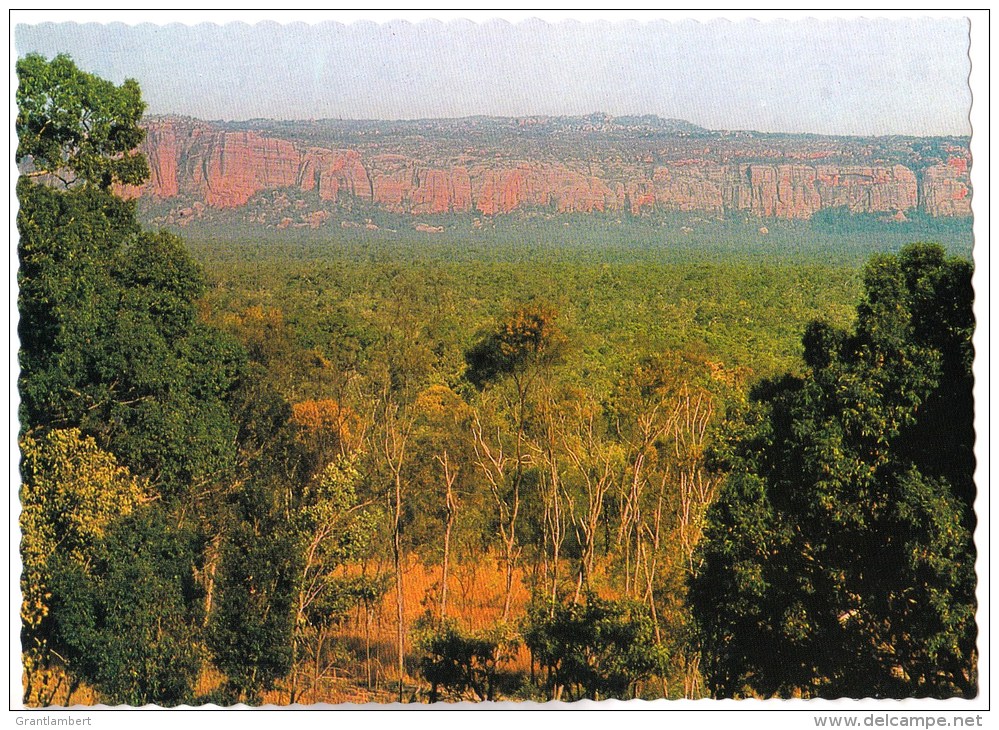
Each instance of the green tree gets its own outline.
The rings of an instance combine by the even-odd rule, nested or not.
[[[803,337],[808,375],[782,378],[757,385],[743,422],[732,425],[715,458],[729,475],[710,514],[690,595],[700,625],[704,674],[714,695],[853,697],[972,696],[976,693],[973,519],[971,365],[971,266],[965,261],[946,259],[939,246],[919,245],[905,248],[898,256],[876,256],[865,269],[865,294],[852,332],[812,323]],[[953,432],[940,438],[943,421]]]
[[[117,290],[109,264],[139,232],[132,206],[99,190],[85,189],[65,192],[42,186],[23,177],[18,180],[18,287],[21,424],[65,426],[76,425],[94,403],[105,402],[109,397],[90,365],[95,344],[105,339],[117,311]]]
[[[413,490],[414,523],[410,528],[411,534],[419,535],[413,540],[416,548],[432,551],[426,557],[441,563],[439,617],[443,621],[447,615],[449,581],[453,578],[450,573],[454,538],[464,530],[468,521],[465,515],[475,509],[475,499],[468,487],[470,466],[474,459],[474,452],[467,437],[471,409],[460,396],[446,386],[434,385],[420,393],[415,402],[417,417],[414,450],[416,454],[414,462],[422,466],[414,478],[420,486]]]
[[[60,478],[66,494],[89,491],[95,478],[110,491],[80,513],[85,516],[118,493],[128,478],[140,479],[159,506],[115,525],[83,561],[73,553],[74,540],[57,541],[37,585],[27,585],[26,598],[49,589],[49,623],[25,631],[47,631],[75,679],[89,681],[109,702],[186,702],[204,657],[201,650],[206,613],[228,613],[231,645],[244,650],[243,664],[260,668],[253,680],[282,672],[280,651],[254,646],[261,634],[285,632],[284,652],[290,651],[292,589],[295,579],[295,540],[284,530],[251,522],[232,503],[247,501],[282,469],[295,481],[298,457],[286,426],[290,408],[255,381],[239,343],[202,323],[197,303],[204,290],[204,275],[176,236],[141,231],[133,204],[113,195],[115,185],[141,183],[148,171],[136,148],[143,136],[137,124],[143,107],[134,81],[118,87],[80,72],[64,56],[49,62],[34,55],[19,62],[18,161],[25,173],[18,181],[21,430],[41,441],[48,430],[77,429],[84,443],[95,442]],[[43,491],[26,441],[24,476],[27,513],[35,531],[23,548],[29,563],[45,545],[48,515],[35,516],[33,499]],[[253,599],[256,620],[239,621],[238,589]],[[233,679],[250,694],[257,686],[232,670]],[[279,615],[287,607],[285,628],[267,621]],[[144,542],[132,544],[126,529],[134,529]],[[213,601],[219,564],[220,600]],[[250,472],[266,465],[256,483]],[[245,565],[232,556],[245,549]]]
[[[354,607],[373,601],[383,593],[385,588],[381,581],[366,575],[356,576],[346,575],[343,568],[365,556],[375,532],[378,516],[369,503],[362,502],[357,498],[356,487],[362,477],[352,459],[342,458],[326,466],[321,474],[298,495],[290,518],[299,565],[293,609],[295,621],[293,642],[294,660],[304,666],[296,666],[291,701],[296,702],[300,676],[311,675],[314,686],[336,669],[336,653],[332,649],[332,632]],[[307,661],[312,672],[302,671]]]
[[[22,651],[26,675],[25,703],[47,705],[51,699],[42,689],[48,685],[54,655],[63,649],[52,645],[52,563],[61,560],[86,568],[97,558],[99,545],[111,523],[135,509],[142,498],[142,486],[125,468],[118,466],[113,455],[99,449],[92,438],[83,437],[77,429],[50,431],[37,438],[29,433],[21,439],[23,483],[20,490],[21,510],[19,521],[21,532]]]
[[[539,303],[531,303],[513,310],[492,329],[484,333],[466,353],[467,370],[465,375],[478,389],[503,376],[510,376],[515,382],[519,398],[524,400],[541,367],[554,363],[563,355],[567,341],[556,321],[557,313],[549,306]]]
[[[156,489],[171,497],[194,492],[231,471],[235,428],[227,402],[244,370],[245,355],[236,343],[198,321],[195,299],[203,290],[203,274],[174,235],[141,233],[134,218],[134,207],[103,191],[87,188],[62,192],[24,179],[19,181],[19,307],[21,419],[24,426],[79,427],[135,473],[148,478]]]
[[[588,594],[584,603],[560,603],[551,608],[546,601],[531,611],[523,633],[526,644],[545,673],[545,687],[549,699],[572,701],[583,699],[634,699],[638,683],[664,671],[667,659],[665,649],[656,641],[654,625],[647,607],[637,602],[628,600],[610,601]]]
[[[152,505],[116,522],[95,550],[92,564],[85,565],[61,556],[54,561],[52,584],[53,636],[73,674],[96,688],[103,703],[137,705],[153,704],[174,705],[192,702],[194,685],[202,664],[199,635],[202,616],[198,610],[200,591],[193,573],[200,547],[196,532],[171,525],[162,509]]]
[[[233,427],[225,401],[237,381],[245,356],[237,346],[198,322],[195,300],[204,290],[203,274],[174,235],[143,233],[135,218],[135,205],[111,195],[112,183],[138,184],[149,174],[143,155],[135,149],[144,135],[138,124],[144,105],[134,80],[119,87],[78,70],[69,58],[61,55],[50,62],[34,54],[18,60],[18,161],[52,173],[73,172],[81,183],[64,190],[37,183],[29,173],[18,179],[18,255],[21,419],[23,427],[80,427],[136,474],[149,478],[154,487],[170,496],[193,491],[226,473],[232,461]]]
[[[220,696],[212,699],[226,705],[238,702],[259,704],[265,691],[273,689],[277,681],[287,676],[292,669],[295,599],[298,573],[302,568],[296,540],[276,511],[271,494],[259,485],[251,485],[236,497],[240,505],[233,516],[235,522],[226,530],[213,591],[213,605],[206,634],[207,645],[215,665],[227,678]]]
[[[427,613],[415,629],[417,648],[423,652],[419,665],[420,673],[431,686],[429,697],[431,703],[441,700],[441,691],[450,701],[493,701],[498,699],[500,690],[511,683],[512,677],[501,670],[501,665],[515,655],[518,644],[502,627],[476,632],[463,632],[453,619],[439,619]]]
[[[533,387],[539,378],[564,356],[568,340],[556,321],[557,313],[550,307],[541,303],[531,303],[513,310],[493,328],[483,333],[466,353],[466,378],[480,389],[497,380],[509,378],[515,389],[514,401],[506,405],[514,421],[515,437],[511,449],[507,450],[497,432],[497,440],[491,443],[480,419],[476,417],[472,426],[476,462],[492,493],[498,514],[498,528],[503,546],[506,571],[506,585],[503,621],[509,620],[513,588],[513,578],[517,556],[517,537],[526,461],[525,440],[528,417],[528,406]]]
[[[268,385],[267,375],[252,367],[247,376],[241,379],[231,401],[238,429],[238,474],[244,485],[228,493],[223,503],[202,518],[202,527],[212,535],[205,562],[207,630],[204,638],[214,664],[227,678],[219,690],[201,699],[223,705],[241,702],[256,704],[292,670],[294,662],[295,613],[303,559],[299,538],[289,520],[300,486],[311,478],[311,462],[305,458],[291,422],[292,407]]]
[[[145,106],[137,81],[129,78],[120,86],[78,69],[68,56],[60,54],[50,61],[37,54],[30,54],[16,62],[18,82],[16,130],[19,138],[16,156],[18,164],[27,164],[31,171],[27,175],[56,177],[68,187],[73,185],[94,186],[107,191],[114,184],[140,185],[150,175],[145,156],[135,150],[144,139],[145,131],[138,125]]]

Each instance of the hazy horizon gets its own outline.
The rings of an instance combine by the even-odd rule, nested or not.
[[[45,23],[14,27],[17,55],[68,53],[81,68],[118,83],[129,77],[139,80],[150,115],[179,115],[233,122],[267,119],[286,121],[329,119],[403,121],[476,117],[584,116],[602,112],[614,117],[648,115],[685,120],[707,129],[861,136],[970,136],[968,20],[960,18],[853,19],[855,20],[586,22],[437,22],[244,24],[152,25]]]
[[[598,109],[587,113],[573,114],[538,114],[516,115],[474,114],[454,117],[413,117],[389,119],[383,118],[313,117],[278,118],[272,117],[253,117],[241,119],[230,119],[212,118],[172,112],[145,112],[143,118],[187,118],[200,122],[238,126],[251,124],[255,122],[272,122],[281,124],[330,122],[383,123],[407,123],[453,121],[482,118],[487,119],[520,119],[561,118],[570,119],[583,118],[596,115],[607,115],[613,120],[628,117],[650,116],[649,113],[625,113],[618,115],[610,115]],[[743,133],[773,135],[793,135],[831,137],[851,137],[867,139],[894,137],[931,138],[960,138],[967,139],[971,137],[971,131],[961,134],[916,134],[896,133],[874,134],[858,134],[827,132],[803,132],[769,131],[746,128],[713,128],[703,127],[708,132],[739,134]],[[687,122],[694,124],[691,120],[672,117],[664,117],[652,114],[665,121]]]

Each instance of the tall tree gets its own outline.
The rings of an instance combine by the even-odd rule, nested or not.
[[[701,628],[704,671],[715,695],[854,697],[973,696],[976,692],[973,518],[971,369],[971,264],[947,258],[938,246],[914,245],[895,256],[876,256],[865,269],[865,294],[852,332],[814,323],[803,338],[808,373],[803,377],[788,376],[756,386],[751,407],[717,452],[717,461],[729,474],[716,504],[711,509],[691,597]],[[943,436],[941,423],[948,423],[952,433]]]
[[[239,493],[233,523],[222,536],[217,577],[215,578],[213,608],[207,627],[206,638],[215,666],[225,674],[226,682],[218,699],[220,705],[241,702],[259,705],[265,691],[273,689],[277,681],[287,676],[294,666],[293,641],[295,626],[295,599],[301,568],[301,559],[296,538],[281,519],[270,491],[265,485],[257,483]]]
[[[292,645],[296,662],[301,666],[294,666],[291,701],[296,702],[304,678],[315,690],[337,670],[337,655],[332,636],[334,631],[352,609],[380,598],[384,590],[380,580],[366,575],[353,576],[346,573],[347,566],[367,555],[379,516],[369,503],[358,500],[355,489],[362,476],[355,466],[356,457],[341,458],[327,466],[299,495],[291,521],[297,554],[301,556],[294,603],[295,629]]]
[[[68,56],[61,54],[49,61],[39,54],[30,54],[17,61],[18,88],[16,94],[18,109],[16,129],[18,135],[17,162],[28,165],[27,175],[57,178],[67,186],[95,186],[107,191],[114,184],[140,185],[149,175],[147,160],[136,149],[146,136],[139,124],[145,105],[137,82],[130,78],[120,86],[78,69]]]
[[[232,468],[236,428],[227,402],[242,373],[245,356],[238,344],[198,321],[195,300],[204,289],[203,274],[175,235],[142,233],[135,219],[134,206],[92,186],[63,191],[22,178],[18,182],[19,311],[21,420],[24,427],[78,427],[166,496],[198,495]]]
[[[471,410],[461,397],[446,386],[433,385],[419,394],[415,404],[418,416],[416,424],[414,449],[417,460],[427,463],[427,477],[426,502],[422,509],[434,517],[431,528],[436,534],[438,518],[443,525],[444,532],[440,555],[441,563],[441,582],[439,604],[439,619],[442,623],[446,620],[451,561],[452,541],[462,503],[462,494],[467,475],[465,466],[473,460],[466,433]]]
[[[395,575],[397,626],[396,646],[397,652],[397,667],[399,679],[398,696],[400,703],[404,701],[404,670],[405,638],[403,555],[402,533],[403,529],[405,488],[404,469],[407,463],[408,451],[414,420],[407,410],[386,399],[380,442],[382,453],[389,470],[391,482],[389,500],[392,516],[392,552]]]
[[[529,401],[537,379],[562,358],[568,341],[557,322],[557,313],[544,303],[531,303],[513,310],[491,330],[485,332],[466,353],[467,379],[480,389],[491,382],[508,377],[514,386],[515,398],[508,408],[512,413],[516,435],[511,448],[505,449],[499,438],[492,443],[480,420],[476,418],[472,427],[478,465],[494,496],[499,516],[499,528],[505,554],[506,572],[506,585],[503,620],[509,619],[517,554],[517,522],[520,515],[521,494],[526,466],[530,458],[525,443]]]
[[[141,183],[149,171],[137,147],[144,135],[138,124],[144,104],[134,81],[118,87],[78,70],[68,58],[30,56],[18,62],[18,163],[24,173],[18,181],[20,379],[25,525],[25,595],[30,603],[44,589],[51,616],[36,626],[37,612],[27,611],[24,630],[30,639],[59,643],[72,675],[90,681],[108,701],[177,703],[191,698],[193,679],[201,667],[205,613],[232,605],[237,586],[251,593],[256,586],[245,567],[270,566],[276,584],[290,574],[292,554],[269,537],[254,547],[245,566],[220,558],[246,543],[247,525],[226,503],[250,481],[247,472],[262,461],[258,452],[274,442],[260,430],[280,431],[291,411],[246,383],[246,356],[239,344],[201,322],[196,299],[205,291],[202,272],[176,236],[142,232],[133,205],[113,195],[116,185]],[[118,504],[124,516],[131,501],[123,502],[133,478],[158,506],[104,525],[108,504]],[[274,589],[255,597],[263,616],[280,614],[281,591]],[[234,645],[250,645],[253,625],[233,623]],[[212,603],[217,568],[222,562],[223,601]],[[93,522],[91,533],[75,534],[65,526]],[[88,536],[86,553],[80,553],[80,535]]]
[[[54,657],[66,651],[54,641],[52,619],[52,575],[55,563],[60,561],[82,567],[90,565],[97,557],[100,544],[111,524],[137,507],[142,497],[141,484],[124,468],[118,465],[113,455],[99,449],[93,439],[81,436],[79,429],[51,430],[37,438],[31,432],[21,439],[23,483],[20,490],[21,510],[19,521],[21,532],[22,647],[26,677],[24,702],[45,705],[52,701],[51,680]]]

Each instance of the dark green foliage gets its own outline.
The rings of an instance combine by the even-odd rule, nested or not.
[[[137,475],[149,477],[157,488],[172,497],[219,477],[232,467],[234,427],[225,402],[241,373],[245,356],[234,342],[198,323],[195,299],[204,289],[201,272],[174,235],[140,233],[130,205],[94,187],[60,191],[22,179],[19,183],[19,307],[21,419],[26,426],[78,427],[98,438],[100,446],[112,452]]]
[[[239,522],[230,527],[222,550],[216,585],[216,602],[207,631],[207,641],[214,663],[226,676],[227,704],[234,702],[259,703],[263,692],[273,688],[276,681],[289,673],[293,662],[292,640],[297,583],[301,567],[296,538],[278,520],[266,498],[251,487],[243,497],[244,511]]]
[[[554,362],[561,356],[566,344],[565,336],[556,324],[556,312],[545,304],[532,303],[516,309],[501,321],[495,329],[486,333],[466,353],[467,370],[466,377],[479,388],[500,376],[509,375],[518,380],[531,366],[542,366]]]
[[[854,697],[969,696],[975,695],[974,552],[970,534],[973,457],[970,338],[972,333],[970,265],[945,258],[938,246],[912,246],[895,257],[874,257],[865,272],[865,294],[852,332],[814,323],[803,337],[810,374],[765,382],[755,390],[751,407],[714,456],[730,474],[709,516],[699,572],[691,584],[691,599],[702,629],[702,655],[707,682],[715,695]],[[953,430],[944,436],[942,421]]]
[[[16,157],[18,164],[29,163],[32,170],[59,178],[68,186],[79,183],[107,190],[114,184],[140,185],[150,174],[144,155],[135,151],[145,136],[145,131],[138,125],[145,107],[137,82],[129,78],[120,87],[78,69],[67,55],[59,55],[50,61],[35,53],[17,60],[18,89],[16,95],[18,110],[16,129],[19,139]]]
[[[523,633],[526,644],[545,673],[545,684],[549,699],[562,699],[570,701],[581,699],[634,698],[637,683],[665,672],[667,658],[664,648],[656,641],[653,622],[646,605],[627,600],[611,601],[588,595],[584,603],[536,607],[532,609]]]
[[[136,705],[155,704],[170,706],[190,702],[202,659],[197,638],[202,617],[199,610],[201,594],[194,579],[193,567],[197,562],[199,545],[194,532],[172,526],[161,509],[150,506],[118,522],[93,553],[97,556],[89,567],[67,560],[53,570],[52,604],[53,643],[75,677],[93,684],[104,703]]]
[[[66,178],[64,188],[39,184],[31,171],[18,181],[21,423],[25,432],[43,434],[54,428],[77,427],[135,476],[160,505],[121,521],[83,562],[58,545],[51,558],[51,606],[44,644],[66,659],[72,680],[90,682],[107,702],[131,704],[187,702],[204,659],[201,631],[209,609],[218,658],[237,696],[253,700],[290,667],[293,594],[298,573],[296,537],[282,527],[270,482],[296,473],[298,456],[286,426],[290,408],[248,374],[244,349],[234,340],[200,321],[197,300],[204,292],[203,274],[175,235],[140,231],[133,206],[112,195],[113,184],[142,182],[146,174],[145,159],[131,151],[143,138],[137,123],[143,107],[134,81],[119,88],[80,72],[63,56],[51,63],[32,55],[18,63],[21,146],[17,155],[28,169]],[[262,495],[273,503],[257,515]],[[102,503],[80,505],[85,516]],[[245,471],[253,467],[259,482],[250,481]]]
[[[205,291],[202,271],[190,256],[179,237],[161,231],[155,234],[147,233],[136,238],[115,263],[114,278],[122,289],[126,308],[146,310],[158,333],[170,342],[182,336],[194,326],[197,315],[195,300]]]
[[[433,619],[426,615],[423,625],[417,626],[418,648],[425,654],[420,660],[419,669],[422,676],[430,685],[429,702],[436,702],[443,698],[453,701],[469,700],[480,701],[492,701],[499,698],[499,690],[508,688],[513,679],[499,667],[516,649],[516,643],[499,628],[481,632],[463,632],[454,620],[447,620],[438,625],[433,625]]]
[[[171,494],[221,477],[232,468],[234,425],[229,415],[227,401],[243,372],[245,355],[235,341],[198,322],[194,299],[203,291],[202,274],[175,236],[160,234],[143,234],[115,261],[115,282],[121,292],[118,308],[99,362],[102,378],[113,383],[118,396],[112,398],[107,411],[97,410],[96,414],[113,429],[108,435],[111,445],[137,465],[136,469],[151,476]]]
[[[132,215],[132,207],[113,197],[91,189],[62,193],[21,178],[17,186],[18,198],[19,310],[21,423],[68,425],[78,422],[98,395],[90,392],[94,367],[89,363],[91,349],[113,321],[117,303],[113,295],[115,287],[108,264],[139,231]]]
[[[302,565],[297,535],[290,529],[283,511],[285,481],[305,478],[300,473],[301,454],[288,422],[291,414],[290,405],[267,386],[258,373],[250,370],[229,401],[239,430],[239,472],[246,482],[209,518],[215,525],[219,545],[214,558],[212,605],[206,633],[206,643],[214,665],[226,675],[226,681],[213,695],[200,699],[225,706],[237,703],[260,704],[263,694],[289,673],[293,659],[292,638],[295,625],[296,596]]]

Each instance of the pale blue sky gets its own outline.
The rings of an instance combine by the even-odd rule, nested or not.
[[[389,22],[193,25],[55,24],[17,25],[14,34],[17,54],[68,52],[82,68],[118,82],[129,76],[139,80],[151,114],[178,113],[207,119],[314,118],[394,119],[486,115],[574,115],[600,111],[616,115],[649,113],[686,119],[707,128],[845,134],[969,134],[968,23],[959,18],[867,20],[583,22]]]

